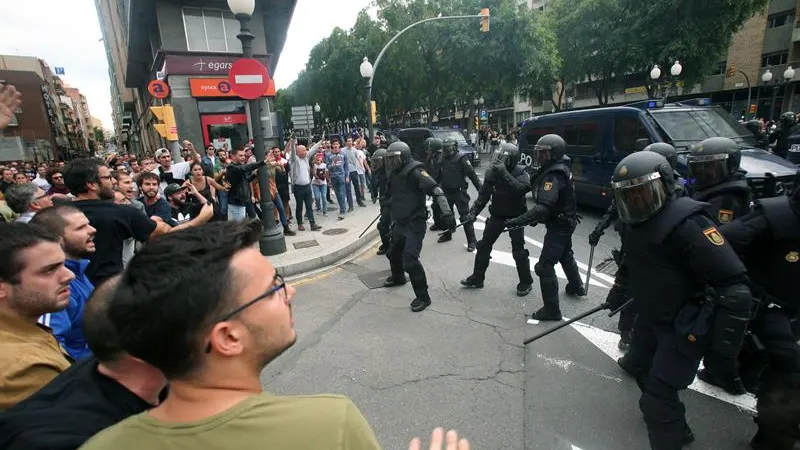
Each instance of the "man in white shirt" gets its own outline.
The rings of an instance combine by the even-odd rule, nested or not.
[[[46,179],[48,168],[46,165],[40,165],[37,169],[37,176],[31,181],[47,193],[51,187],[50,183]]]
[[[295,139],[291,138],[287,144],[290,152],[290,157],[289,164],[291,172],[291,178],[296,205],[295,216],[299,231],[304,231],[303,218],[303,207],[305,206],[307,216],[310,226],[311,231],[317,231],[323,228],[315,223],[313,208],[313,194],[311,184],[311,173],[307,149],[302,145],[296,145]]]
[[[169,150],[165,148],[158,149],[155,153],[155,160],[160,165],[151,171],[159,176],[160,182],[159,187],[159,191],[162,196],[164,195],[164,190],[169,184],[173,183],[182,184],[186,180],[186,175],[190,173],[192,162],[199,162],[199,156],[194,149],[193,145],[189,142],[185,141],[186,148],[191,150],[193,160],[173,164],[171,155]]]

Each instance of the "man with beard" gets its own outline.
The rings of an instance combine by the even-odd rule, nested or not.
[[[171,214],[170,219],[167,223],[174,228],[170,231],[176,231],[201,225],[207,222],[213,218],[213,207],[197,190],[188,180],[181,186],[174,183],[169,185],[165,190],[165,196],[171,208]],[[190,190],[196,202],[189,203],[186,201],[187,195],[187,190]]]
[[[200,157],[196,152],[191,142],[185,140],[183,143],[185,148],[193,159],[174,164],[169,150],[165,148],[158,149],[155,153],[155,158],[159,165],[150,171],[160,178],[159,191],[161,194],[167,186],[172,183],[182,183],[191,171],[191,164],[195,162],[200,162]]]
[[[255,247],[262,229],[259,222],[229,222],[214,223],[168,235],[152,241],[137,254],[122,277],[110,302],[108,312],[122,348],[161,371],[170,383],[170,393],[164,402],[146,413],[133,416],[97,434],[81,448],[88,450],[114,448],[118,450],[184,448],[204,449],[229,447],[233,441],[239,448],[257,448],[268,442],[279,448],[334,448],[355,450],[380,448],[371,428],[351,400],[339,395],[303,396],[279,396],[263,392],[260,374],[265,367],[296,342],[291,303],[295,293],[294,287],[284,281],[270,262]]]
[[[57,236],[37,225],[13,223],[0,225],[0,410],[7,409],[33,394],[70,366],[70,361],[48,328],[37,323],[37,319],[44,314],[64,309],[69,303],[70,293],[69,284],[75,275],[64,266],[65,257]]]
[[[139,189],[142,195],[139,200],[144,206],[144,211],[147,216],[152,218],[157,217],[163,221],[169,223],[171,216],[170,204],[159,194],[159,181],[158,176],[150,172],[146,172],[141,174],[138,181],[139,185]]]
[[[95,251],[94,239],[96,230],[90,225],[87,217],[77,208],[67,205],[61,205],[43,210],[30,222],[40,225],[61,238],[61,245],[66,257],[65,265],[76,276],[70,283],[70,299],[66,309],[56,312],[44,314],[38,321],[44,325],[50,327],[59,342],[72,358],[78,361],[89,357],[93,354],[88,347],[83,331],[83,313],[85,304],[95,288],[84,273],[89,263],[89,258]]]
[[[90,281],[95,285],[123,270],[122,254],[125,240],[132,237],[141,242],[147,241],[151,237],[168,232],[170,228],[166,223],[152,220],[130,205],[117,205],[111,201],[114,197],[111,170],[99,160],[87,158],[73,160],[64,170],[65,183],[75,197],[73,205],[83,212],[97,232],[95,242],[97,250],[85,272]]]

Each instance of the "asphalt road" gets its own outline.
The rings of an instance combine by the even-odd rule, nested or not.
[[[414,314],[407,307],[413,296],[410,285],[389,289],[368,287],[371,281],[386,276],[388,260],[375,254],[375,247],[332,270],[294,280],[297,290],[294,305],[298,344],[267,368],[262,377],[266,390],[283,394],[340,393],[350,396],[361,409],[386,449],[405,449],[413,436],[426,436],[437,425],[455,428],[469,438],[475,449],[620,450],[648,448],[646,431],[638,409],[639,388],[614,363],[616,322],[603,312],[582,322],[585,327],[569,327],[524,348],[521,341],[553,324],[528,324],[529,314],[540,307],[538,282],[530,295],[520,298],[514,294],[518,280],[511,255],[510,241],[502,236],[496,244],[484,289],[463,289],[458,282],[471,273],[474,255],[467,252],[465,236],[460,229],[449,243],[437,244],[437,234],[428,231],[422,253],[433,303],[425,312]],[[748,398],[739,406],[693,390],[682,394],[697,441],[690,449],[745,449],[755,427],[747,411]],[[587,297],[575,298],[562,293],[566,281],[559,269],[562,313],[568,318],[602,303],[614,276],[595,274]],[[589,254],[588,237],[603,211],[580,210],[584,218],[573,236],[573,249],[584,277]],[[541,250],[544,227],[525,228],[532,268]],[[619,240],[612,230],[602,239],[595,252],[593,266],[608,256]],[[488,208],[476,225],[479,239]]]

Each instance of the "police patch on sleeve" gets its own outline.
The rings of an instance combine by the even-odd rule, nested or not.
[[[718,246],[722,246],[725,242],[723,237],[716,227],[711,227],[704,230],[703,229],[703,233],[709,241],[714,245]]]
[[[420,170],[420,174],[424,177],[429,177],[429,174],[423,169],[424,170]]]
[[[544,191],[550,191],[552,188],[554,183],[547,181],[545,183],[544,181],[543,187]]]
[[[785,257],[786,261],[790,263],[795,263],[799,261],[800,261],[800,254],[796,251],[790,251]]]
[[[721,223],[728,223],[733,219],[734,213],[732,210],[722,209],[720,209],[718,215],[718,221]]]

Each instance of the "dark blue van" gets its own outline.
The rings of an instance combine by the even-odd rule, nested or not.
[[[742,168],[757,197],[773,195],[775,191],[790,189],[798,168],[784,159],[756,147],[753,135],[728,115],[722,108],[707,106],[709,99],[697,99],[690,101],[665,105],[662,101],[652,100],[625,106],[566,111],[534,117],[523,122],[519,138],[519,146],[524,164],[531,165],[533,147],[541,136],[551,133],[559,134],[567,142],[567,155],[571,158],[578,203],[604,208],[611,203],[610,181],[615,167],[621,159],[653,142],[668,142],[680,152],[687,152],[692,145],[710,137],[729,137],[742,145]],[[678,172],[687,177],[685,154],[679,154]],[[771,189],[776,183],[779,189]]]

